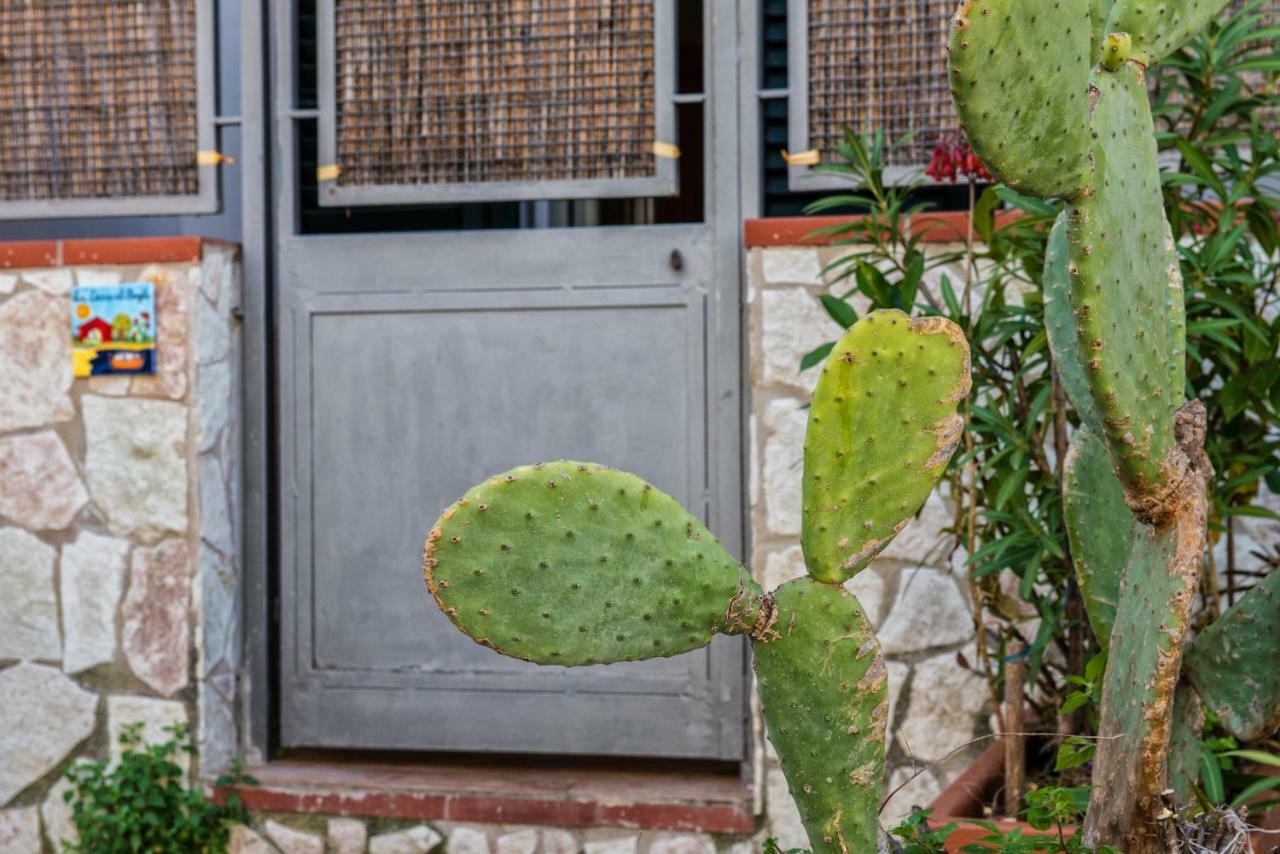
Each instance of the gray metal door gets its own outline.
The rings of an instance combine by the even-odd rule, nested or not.
[[[276,73],[276,380],[279,505],[280,734],[284,746],[634,755],[738,759],[744,755],[744,647],[733,638],[670,661],[582,669],[536,668],[477,647],[448,624],[424,590],[420,569],[421,542],[441,510],[481,478],[521,463],[572,457],[634,470],[700,513],[731,550],[741,554],[739,227],[735,4],[709,0],[704,9],[705,201],[704,222],[674,225],[345,234],[306,233],[301,222],[301,155],[317,114],[298,94],[308,85],[296,75],[296,11],[291,3],[274,4]]]

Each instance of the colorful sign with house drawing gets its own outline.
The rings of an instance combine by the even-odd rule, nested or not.
[[[71,290],[71,335],[73,350],[73,372],[76,377],[110,374],[152,374],[155,367],[155,308],[154,285],[150,283],[130,283],[110,286],[78,286]]]

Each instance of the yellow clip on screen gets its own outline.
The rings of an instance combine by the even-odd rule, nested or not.
[[[817,166],[821,161],[820,153],[816,150],[812,149],[792,154],[783,149],[781,153],[782,157],[787,164],[793,166]]]
[[[680,149],[675,145],[670,143],[657,141],[653,143],[652,150],[655,156],[668,159],[678,159],[681,154]]]

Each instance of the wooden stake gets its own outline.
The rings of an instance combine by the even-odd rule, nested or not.
[[[1005,665],[1004,694],[1004,715],[1007,728],[1002,735],[1005,771],[1004,811],[1007,816],[1016,816],[1022,811],[1026,786],[1026,752],[1024,720],[1025,701],[1024,692],[1026,677],[1026,664],[1021,644],[1010,648],[1010,655]]]

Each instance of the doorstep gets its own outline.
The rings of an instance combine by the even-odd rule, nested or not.
[[[757,829],[749,786],[734,776],[723,775],[492,766],[481,767],[440,764],[360,763],[288,758],[245,770],[259,782],[236,789],[244,806],[252,812],[270,812],[571,827],[604,827],[749,835]]]

